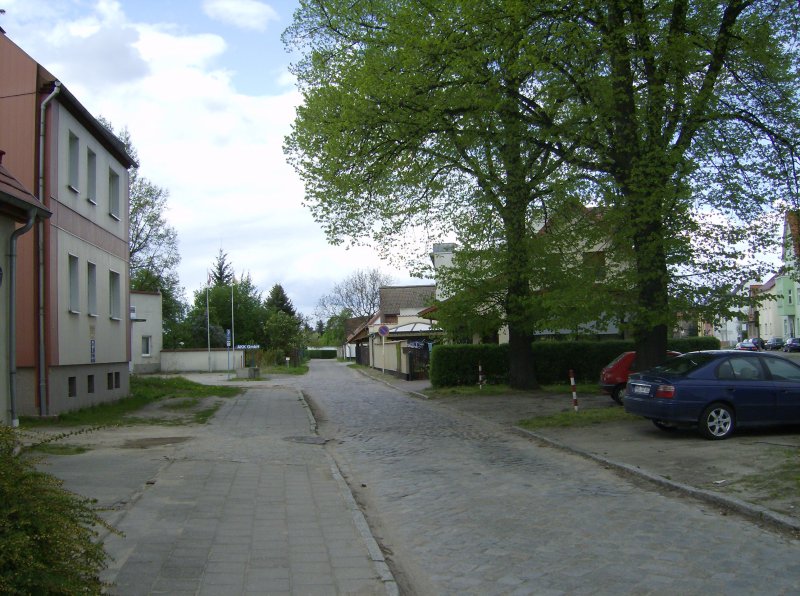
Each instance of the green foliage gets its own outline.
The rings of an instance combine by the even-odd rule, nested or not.
[[[277,310],[282,312],[291,317],[297,317],[297,314],[293,306],[291,301],[280,284],[275,284],[271,289],[269,294],[266,300],[265,305],[268,310]]]
[[[702,315],[707,321],[742,305],[741,296],[729,290],[766,270],[755,254],[775,244],[769,227],[784,206],[797,202],[798,113],[797,26],[800,9],[795,1],[758,2],[690,0],[640,4],[596,2],[479,2],[459,0],[430,7],[409,2],[332,0],[302,3],[285,35],[286,44],[304,52],[293,68],[304,99],[284,149],[304,181],[308,206],[332,242],[361,241],[366,230],[380,246],[419,257],[396,248],[415,234],[430,241],[453,233],[469,253],[447,295],[463,302],[464,323],[459,325],[457,308],[445,315],[454,335],[484,334],[482,315],[509,323],[511,350],[510,382],[520,387],[533,329],[577,327],[596,318],[613,317],[629,326],[644,360],[654,361],[663,350],[676,313]],[[585,214],[577,206],[592,208],[582,236],[571,225]]]
[[[222,286],[230,286],[235,280],[234,272],[232,266],[227,260],[227,255],[220,247],[220,249],[215,262],[210,271],[211,283],[214,287]]]
[[[465,345],[435,345],[431,354],[430,371],[430,378],[433,388],[456,385],[478,385],[478,369],[480,364],[487,383],[494,384],[507,382],[508,372],[508,352],[509,346],[505,344],[469,344]]]
[[[61,480],[35,469],[32,460],[13,455],[18,439],[12,428],[0,427],[0,592],[4,594],[28,595],[33,594],[101,594],[103,587],[98,575],[106,566],[106,556],[97,527],[108,527],[92,508],[92,502],[63,489]]]
[[[306,357],[310,359],[336,359],[337,355],[336,350],[326,349],[308,349],[306,352]]]
[[[601,369],[622,353],[636,349],[634,342],[627,340],[596,341],[592,340],[536,341],[532,347],[534,365],[537,377],[542,384],[569,384],[571,369],[577,382],[597,383]],[[504,358],[507,353],[508,345],[487,344],[435,346],[432,354],[430,375],[433,388],[477,384],[478,366],[480,361],[489,383],[503,382],[508,373],[507,362]],[[668,350],[683,352],[699,350],[713,350],[721,348],[719,340],[713,337],[673,338],[668,343]]]
[[[231,397],[241,393],[241,388],[199,384],[178,376],[161,377],[161,376],[130,375],[130,396],[116,401],[103,403],[79,410],[60,414],[55,422],[62,426],[101,426],[127,423],[125,417],[149,404],[160,400],[174,398],[185,398],[195,400],[210,396]],[[42,424],[52,425],[55,421],[48,419],[43,421],[35,418],[21,418],[21,424],[26,427]]]
[[[640,422],[641,418],[627,413],[621,408],[614,406],[604,408],[580,409],[577,413],[571,410],[550,415],[523,420],[518,423],[520,427],[529,429],[546,428],[563,428],[587,426],[612,422]]]
[[[328,345],[339,346],[344,344],[347,340],[346,323],[353,316],[350,310],[344,308],[340,313],[330,317],[327,322],[324,332],[320,339],[322,345]]]
[[[193,305],[187,317],[187,333],[188,339],[185,347],[205,347],[208,343],[208,333],[206,317],[206,303],[208,303],[209,318],[211,334],[211,347],[226,347],[225,329],[232,329],[236,344],[264,344],[266,340],[263,327],[267,312],[264,306],[260,291],[255,287],[249,274],[243,274],[238,281],[234,279],[227,285],[215,285],[195,291]]]

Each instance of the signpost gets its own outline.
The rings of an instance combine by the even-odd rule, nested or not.
[[[381,325],[378,330],[378,332],[382,339],[382,372],[385,373],[385,339],[389,332],[389,328],[385,325]]]
[[[231,364],[231,348],[232,344],[231,337],[231,329],[226,329],[226,339],[227,357],[227,361],[228,377],[230,380]]]

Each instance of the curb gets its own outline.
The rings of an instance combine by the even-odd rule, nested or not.
[[[647,481],[732,511],[752,521],[759,522],[779,531],[789,532],[796,535],[800,533],[800,521],[790,517],[742,500],[670,480],[659,475],[628,464],[617,462],[565,444],[529,430],[515,426],[511,428],[516,434],[526,437],[535,439],[549,446],[595,461],[625,474],[643,479]]]
[[[326,449],[324,452],[329,462],[332,475],[338,485],[355,525],[364,541],[374,568],[380,581],[384,584],[387,596],[399,596],[399,588],[392,572],[388,565],[363,513],[358,506],[349,486],[345,480],[337,463],[331,454]],[[318,424],[308,403],[302,391],[297,390],[299,401],[301,401],[305,409],[309,420],[310,430],[313,434],[317,434]]]
[[[387,386],[395,389],[406,394],[425,400],[431,399],[426,395],[422,393],[414,391],[409,390],[405,388],[399,387],[393,383],[387,380],[376,377],[372,375],[368,372],[360,369],[355,369],[358,373],[375,381],[380,382]]]

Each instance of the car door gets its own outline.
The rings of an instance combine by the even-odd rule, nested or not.
[[[781,358],[765,358],[764,360],[776,389],[776,400],[775,421],[790,423],[800,423],[800,366],[788,360]]]
[[[776,403],[776,389],[773,381],[769,380],[759,357],[732,356],[721,363],[717,370],[717,377],[720,383],[721,392],[718,398],[728,400],[735,407],[737,423],[742,424],[765,423],[774,419]]]

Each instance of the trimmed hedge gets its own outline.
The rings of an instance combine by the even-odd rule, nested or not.
[[[569,371],[573,370],[577,382],[597,382],[602,368],[623,352],[634,350],[633,340],[618,340],[598,341],[594,340],[576,341],[544,340],[532,344],[537,381],[542,384],[559,384],[570,383]],[[488,383],[506,383],[508,376],[508,345],[486,344],[471,345],[436,345],[431,355],[430,376],[431,384],[435,387],[478,384],[478,364],[481,364]],[[720,349],[720,342],[714,336],[668,339],[668,349],[681,352]]]
[[[337,351],[328,349],[328,350],[309,348],[311,349],[307,349],[306,354],[307,358],[312,359],[335,359],[337,356]]]
[[[434,345],[430,363],[430,379],[432,386],[437,387],[478,384],[478,368],[480,363],[487,382],[493,384],[506,383],[508,378],[508,344],[467,344],[465,345]]]

